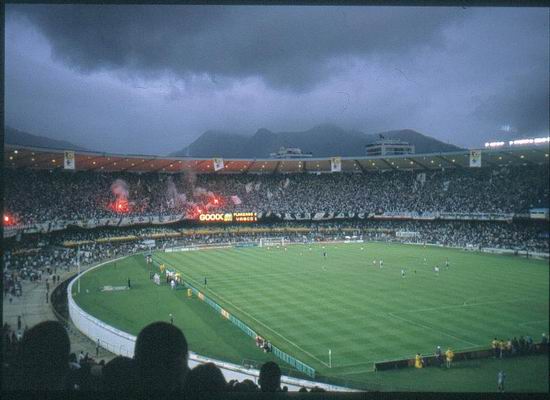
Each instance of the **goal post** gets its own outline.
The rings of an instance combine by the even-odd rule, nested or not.
[[[279,246],[283,247],[287,242],[284,238],[285,237],[279,237],[275,238],[260,238],[259,243],[259,247],[274,247]]]

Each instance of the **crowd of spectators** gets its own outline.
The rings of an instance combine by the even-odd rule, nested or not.
[[[545,333],[542,333],[540,344],[536,344],[531,336],[520,336],[519,339],[516,337],[506,339],[508,340],[494,338],[491,342],[491,347],[494,358],[502,358],[523,355],[533,354],[537,349],[538,346],[542,352],[547,352],[548,342],[548,338]]]
[[[27,238],[12,248],[8,242],[3,255],[4,264],[3,277],[4,301],[12,302],[13,297],[22,296],[22,281],[37,282],[44,282],[49,292],[49,282],[56,283],[63,272],[77,270],[77,265],[79,261],[82,268],[97,262],[108,259],[131,254],[141,249],[136,242],[112,243],[91,243],[80,246],[80,251],[76,248],[63,247],[59,245],[49,245],[46,238],[41,235],[40,238]],[[43,245],[37,247],[37,241]],[[17,243],[12,241],[11,245]]]
[[[180,213],[210,200],[205,193],[214,193],[219,202],[214,208],[221,211],[294,212],[480,212],[489,213],[527,212],[530,208],[549,207],[548,169],[540,165],[510,168],[454,169],[421,172],[393,171],[360,174],[226,175],[206,175],[178,180],[156,173],[144,174],[13,170],[6,172],[5,201],[6,212],[21,224],[118,216],[111,206],[117,197],[110,189],[114,180],[123,178],[128,186],[129,215],[152,216]],[[379,220],[366,220],[256,224],[251,229],[241,226],[189,226],[184,223],[161,226],[147,226],[120,228],[71,229],[45,234],[27,234],[6,241],[3,274],[5,299],[21,295],[21,280],[35,281],[57,275],[58,271],[76,269],[78,261],[82,266],[144,250],[144,239],[155,238],[154,248],[203,244],[255,242],[263,238],[283,238],[288,242],[307,242],[354,239],[437,244],[445,246],[497,248],[549,253],[548,222],[534,222]],[[65,330],[59,324],[48,322],[23,331],[4,325],[2,333],[4,359],[2,376],[8,376],[12,388],[87,390],[135,390],[151,396],[158,390],[178,391],[191,398],[202,392],[235,392],[280,391],[280,370],[274,362],[263,365],[258,386],[250,380],[227,382],[215,364],[204,364],[190,371],[187,365],[187,350],[184,334],[169,324],[157,323],[145,328],[139,335],[134,359],[118,357],[106,364],[88,355],[70,354]],[[529,352],[529,338],[498,341],[499,357]],[[179,343],[181,352],[169,346],[161,352],[151,352],[151,345],[155,343]],[[175,202],[174,189],[178,197],[186,201]]]
[[[311,223],[307,222],[292,222],[249,226],[248,230],[243,226],[193,227],[178,225],[145,227],[73,229],[47,234],[26,234],[18,241],[13,238],[5,240],[4,263],[4,295],[17,296],[20,292],[19,280],[24,279],[32,281],[42,279],[42,273],[46,276],[76,268],[77,260],[84,266],[95,262],[149,249],[142,243],[155,234],[154,249],[181,246],[188,246],[209,244],[258,242],[267,238],[284,238],[285,242],[308,243],[318,241],[360,239],[368,241],[379,241],[435,244],[445,246],[477,249],[481,248],[493,248],[544,253],[549,254],[548,223],[527,221],[510,223],[504,222],[440,221],[357,220],[349,221]]]
[[[140,216],[159,216],[189,214],[200,208],[223,211],[291,213],[314,212],[416,212],[509,213],[527,212],[530,208],[549,207],[548,165],[528,165],[530,166],[469,169],[458,168],[418,171],[393,170],[350,174],[320,174],[192,175],[171,176],[159,173],[127,173],[74,172],[19,169],[7,169],[5,176],[5,208],[16,223],[23,225],[38,223],[106,218],[118,215],[119,209],[113,206],[122,192],[112,190],[113,182],[122,180],[128,207],[125,215]]]
[[[257,383],[249,379],[241,381],[233,380],[227,382],[221,370],[213,363],[201,364],[191,369],[188,364],[188,344],[183,332],[174,325],[164,322],[155,322],[142,329],[137,338],[133,358],[119,356],[106,363],[82,352],[78,356],[70,351],[69,337],[63,325],[56,321],[44,321],[27,330],[18,338],[6,323],[2,329],[3,360],[2,364],[3,390],[45,390],[130,392],[141,398],[161,398],[167,395],[179,394],[184,399],[204,398],[204,394],[221,396],[225,393],[243,393],[258,392],[268,393],[285,392],[289,389],[281,384],[281,371],[277,363],[270,361],[261,366]],[[313,392],[325,391],[320,388],[312,388]]]

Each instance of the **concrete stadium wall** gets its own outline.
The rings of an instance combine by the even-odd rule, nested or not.
[[[115,328],[107,324],[87,313],[77,305],[72,294],[72,286],[77,283],[78,278],[95,269],[99,268],[108,263],[120,260],[126,257],[122,257],[115,259],[102,262],[95,266],[88,269],[75,278],[67,287],[68,307],[70,317],[73,323],[79,331],[95,342],[99,340],[101,346],[114,354],[129,357],[133,357],[135,348],[136,336],[130,334]],[[192,368],[200,364],[211,362],[217,365],[222,371],[227,381],[234,379],[241,381],[248,378],[258,384],[259,369],[248,369],[238,365],[206,357],[190,352],[189,355],[189,366]],[[329,391],[354,391],[354,390],[338,386],[283,376],[281,380],[283,386],[287,386],[290,391],[297,391],[302,387],[311,388],[317,386]]]

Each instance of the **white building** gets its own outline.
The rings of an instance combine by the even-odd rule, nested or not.
[[[403,141],[396,139],[382,139],[375,142],[366,145],[366,156],[379,156],[396,155],[415,154],[415,146]]]
[[[282,159],[297,158],[312,157],[312,153],[303,153],[301,149],[299,148],[291,148],[281,147],[278,152],[269,154],[271,158],[278,158]]]

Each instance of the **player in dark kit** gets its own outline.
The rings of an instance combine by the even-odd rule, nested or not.
[[[207,279],[205,276],[204,281],[204,285],[206,288],[207,284]]]
[[[323,253],[324,258],[328,257],[327,256],[327,254],[325,250]]]

